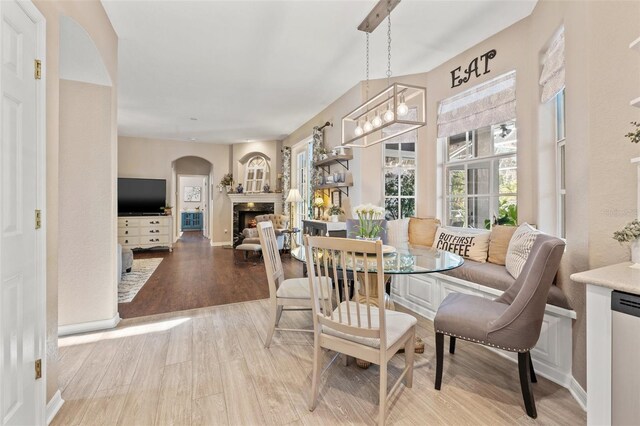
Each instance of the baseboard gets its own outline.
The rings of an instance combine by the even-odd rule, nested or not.
[[[82,323],[63,325],[58,327],[58,336],[60,337],[69,335],[102,330],[111,329],[117,326],[121,319],[118,313],[113,318],[105,320],[94,321]]]
[[[210,245],[213,247],[215,247],[228,246],[234,244],[230,241],[223,241],[217,242],[211,241]]]
[[[57,390],[55,394],[47,404],[46,409],[46,422],[48,426],[55,417],[63,405],[65,401],[62,399],[60,390]]]
[[[578,382],[574,377],[570,383],[569,390],[572,395],[584,411],[588,410],[587,409],[587,393]]]

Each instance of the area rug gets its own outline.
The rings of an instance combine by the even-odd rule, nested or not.
[[[118,303],[127,303],[132,301],[157,268],[163,259],[161,258],[147,258],[143,259],[134,259],[131,272],[123,274],[118,289]]]

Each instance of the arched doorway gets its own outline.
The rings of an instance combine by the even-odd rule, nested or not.
[[[184,225],[183,216],[192,217],[196,213],[202,217],[202,235],[206,238],[211,239],[212,233],[212,199],[211,184],[213,177],[213,164],[207,160],[196,156],[183,156],[171,162],[172,174],[170,199],[175,210],[174,233],[174,241],[180,238]]]

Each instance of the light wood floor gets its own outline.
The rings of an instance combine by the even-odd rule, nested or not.
[[[353,362],[347,367],[336,361],[323,375],[319,405],[313,413],[307,410],[312,356],[311,335],[300,333],[276,333],[271,349],[263,348],[268,314],[266,301],[262,300],[122,321],[116,330],[60,339],[61,368],[60,385],[65,403],[52,425],[99,424],[179,425],[336,424],[372,424],[376,422],[378,393],[378,367],[360,371]],[[539,416],[536,421],[527,417],[523,410],[516,365],[480,346],[459,341],[455,356],[446,353],[442,392],[434,391],[434,356],[432,322],[420,319],[418,333],[427,343],[425,354],[417,355],[413,389],[403,389],[393,401],[387,420],[387,424],[564,424],[586,424],[586,415],[566,390],[543,378],[533,385]],[[305,312],[283,313],[282,327],[311,325],[310,313]],[[389,375],[397,377],[404,363],[403,355],[396,355]]]

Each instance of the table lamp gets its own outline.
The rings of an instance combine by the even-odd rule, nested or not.
[[[293,209],[295,204],[298,203],[303,202],[303,199],[298,189],[296,188],[291,188],[288,193],[287,198],[286,196],[285,202],[291,204],[290,209],[290,224],[289,229],[293,230],[294,226],[293,225]],[[290,234],[290,244],[294,242],[293,235],[294,234]]]

